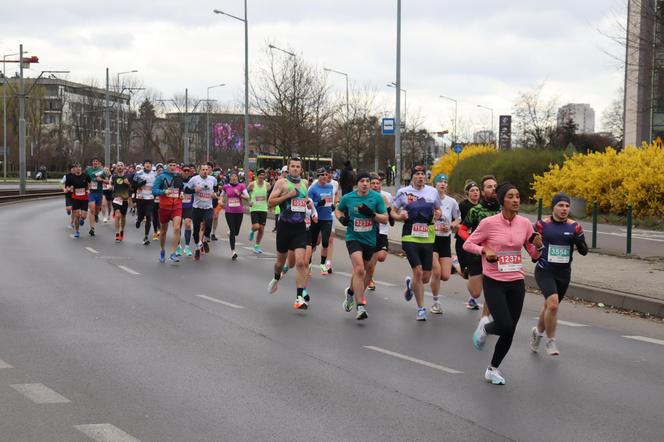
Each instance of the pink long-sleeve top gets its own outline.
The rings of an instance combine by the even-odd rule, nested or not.
[[[483,254],[482,261],[483,274],[490,278],[498,281],[509,282],[524,279],[524,275],[521,250],[525,247],[532,258],[537,259],[540,254],[534,245],[528,241],[534,231],[533,226],[527,218],[517,215],[510,221],[505,218],[501,212],[482,220],[479,225],[465,242],[463,248],[470,253],[481,255],[483,247],[487,247],[495,252],[499,258],[498,262],[488,262]]]

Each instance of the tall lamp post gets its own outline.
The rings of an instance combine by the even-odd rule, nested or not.
[[[3,55],[3,68],[2,72],[3,82],[4,83],[3,88],[3,180],[6,181],[7,179],[7,128],[6,103],[6,88],[8,84],[8,81],[6,77],[6,57],[21,55],[18,53],[9,54]],[[28,54],[28,51],[24,51],[23,54]]]
[[[209,118],[210,100],[209,95],[211,89],[221,87],[223,87],[227,84],[223,83],[221,84],[214,85],[207,87],[207,92],[206,99],[207,103],[206,112],[206,162],[210,162],[210,125]]]
[[[453,142],[456,143],[457,141],[457,131],[458,111],[458,101],[455,99],[453,99],[443,95],[440,95],[440,98],[448,100],[454,102],[455,106],[454,121],[454,127]]]
[[[400,112],[400,99],[398,107],[400,113],[396,115],[396,121],[395,134],[399,134],[399,158],[394,160],[398,161],[397,162],[397,178],[401,179],[401,141],[401,124],[402,122]],[[398,87],[397,95],[400,97],[399,91],[404,93],[404,116],[403,121],[404,125],[404,129],[406,129],[407,119],[407,90]],[[397,89],[397,82],[387,83],[387,86],[393,88]],[[395,182],[400,183],[400,180]]]
[[[477,107],[480,108],[487,110],[489,110],[491,113],[491,130],[494,143],[495,145],[496,140],[494,128],[494,109],[491,108],[486,106],[480,105],[478,103]]]
[[[249,99],[248,49],[248,30],[247,7],[247,0],[244,0],[244,19],[224,12],[216,9],[212,11],[215,13],[228,16],[244,23],[245,35],[245,98],[244,131],[244,153],[243,166],[245,170],[248,170],[249,162]]]
[[[120,136],[120,106],[118,102],[116,117],[116,141],[117,157],[116,162],[120,162],[120,141],[121,143]],[[120,76],[123,75],[133,73],[137,73],[139,70],[132,70],[128,71],[117,73],[117,88],[121,95],[124,89],[120,84]]]
[[[396,67],[396,80],[395,84],[396,92],[395,131],[395,149],[396,177],[397,189],[401,184],[402,167],[401,160],[401,124],[400,111],[401,71],[401,0],[397,0],[397,16]]]

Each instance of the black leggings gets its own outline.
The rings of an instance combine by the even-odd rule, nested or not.
[[[200,242],[199,234],[201,223],[204,223],[204,234],[205,238],[209,239],[210,238],[214,214],[214,209],[207,209],[193,208],[193,236],[196,245]]]
[[[485,300],[493,317],[493,321],[485,325],[485,329],[488,334],[498,335],[499,338],[496,344],[491,362],[492,367],[498,368],[504,358],[510,349],[516,327],[521,315],[525,294],[525,285],[523,279],[515,281],[507,282],[498,281],[483,275],[483,287]]]
[[[235,250],[235,237],[239,235],[244,213],[230,213],[226,212],[225,215],[226,219],[229,229],[230,233],[229,238],[230,246],[231,250]]]
[[[159,208],[159,203],[155,202],[153,205],[152,218],[154,232],[156,232],[160,231],[160,226],[158,214]]]
[[[144,227],[145,235],[148,237],[153,218],[153,211],[154,201],[145,199],[136,199],[137,212],[137,216],[139,224],[145,217],[146,222]]]

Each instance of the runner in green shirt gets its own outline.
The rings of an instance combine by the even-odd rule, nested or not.
[[[98,221],[98,216],[102,206],[103,192],[103,187],[104,183],[108,184],[108,178],[103,169],[101,161],[96,156],[91,161],[91,166],[86,168],[85,173],[90,179],[89,194],[89,210],[91,214],[89,218],[90,226],[89,236],[95,236],[95,226]]]
[[[259,169],[256,175],[256,180],[249,183],[248,190],[250,194],[250,213],[252,226],[249,235],[249,241],[254,241],[254,235],[257,239],[254,247],[254,252],[258,254],[262,253],[261,243],[263,236],[267,218],[268,206],[267,200],[270,190],[270,185],[265,180],[265,170]]]

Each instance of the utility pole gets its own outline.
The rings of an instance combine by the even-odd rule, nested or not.
[[[110,108],[109,73],[109,69],[107,66],[106,71],[106,83],[105,106],[104,114],[105,118],[104,145],[105,145],[104,160],[104,166],[110,167],[111,159],[111,149],[110,126]]]
[[[396,57],[396,81],[395,86],[396,100],[395,123],[395,142],[396,182],[397,188],[402,184],[401,155],[401,136],[400,132],[401,120],[400,116],[401,80],[401,0],[397,0],[397,34]]]
[[[19,58],[20,71],[19,86],[19,169],[20,181],[19,194],[23,196],[26,192],[26,135],[25,114],[25,90],[23,72],[24,65],[23,60],[23,45],[20,43]]]
[[[184,163],[187,164],[189,163],[189,153],[190,145],[189,140],[188,117],[188,87],[185,90],[185,102],[184,123],[185,127],[184,136]]]

